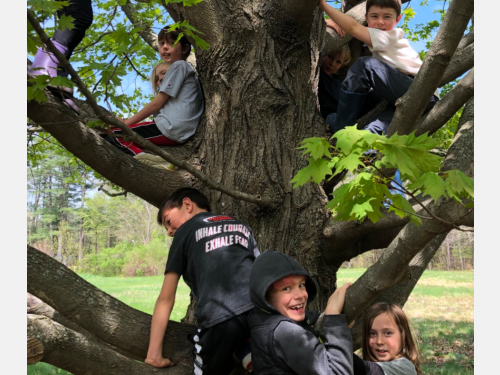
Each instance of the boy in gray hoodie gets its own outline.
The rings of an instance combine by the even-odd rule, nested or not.
[[[343,307],[346,291],[350,284],[345,284],[331,295],[325,310],[324,323],[319,336],[312,327],[320,313],[305,311],[307,303],[312,301],[316,294],[316,285],[305,269],[293,259],[282,253],[267,250],[255,260],[250,276],[250,297],[255,307],[248,320],[251,331],[252,359],[253,370],[257,375],[264,374],[280,375],[285,374],[314,374],[323,375],[336,374],[340,375],[353,374],[353,355],[351,334],[344,315],[340,313]]]

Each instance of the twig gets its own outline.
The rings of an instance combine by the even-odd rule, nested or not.
[[[46,130],[45,130],[41,127],[30,127],[32,128],[28,128],[27,131],[29,133],[42,132],[46,132]]]
[[[90,43],[83,47],[79,49],[74,51],[74,53],[80,53],[84,51],[86,49],[96,44],[105,36],[113,33],[113,31],[108,31],[110,32],[105,32],[98,37],[94,42]]]
[[[148,80],[148,77],[144,76],[141,72],[139,72],[133,63],[130,59],[127,53],[124,53],[124,55],[127,60],[130,64],[134,71],[143,78],[143,79]]]
[[[126,197],[127,195],[127,191],[125,191],[117,193],[111,193],[104,188],[104,184],[101,184],[99,188],[98,187],[98,191],[102,191],[103,192],[107,195],[111,197],[124,196]]]
[[[371,165],[372,167],[385,177],[396,184],[399,187],[406,193],[412,197],[432,218],[445,224],[451,226],[456,229],[461,230],[454,222],[449,222],[440,218],[436,216],[421,202],[416,198],[416,196],[406,189],[400,184],[390,177],[386,175],[383,171],[376,167],[374,163],[367,161],[367,164]],[[413,214],[417,217],[419,215]],[[405,210],[400,210],[403,211]]]
[[[80,92],[86,97],[89,104],[97,115],[100,120],[110,125],[118,127],[136,143],[145,149],[155,154],[160,156],[165,160],[178,167],[187,171],[196,177],[208,186],[234,198],[252,203],[262,207],[272,207],[276,204],[267,197],[257,196],[241,192],[227,187],[209,177],[185,161],[180,160],[136,134],[122,122],[113,117],[106,115],[99,106],[94,98],[64,55],[57,50],[32,13],[28,8],[27,13],[28,20],[36,32],[50,51],[55,55],[58,60],[60,65],[65,68],[71,76],[71,79],[79,89]]]

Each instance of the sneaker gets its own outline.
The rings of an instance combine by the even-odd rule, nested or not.
[[[135,159],[143,163],[152,167],[159,168],[163,168],[171,170],[174,166],[159,156],[150,154],[144,152],[134,156],[134,160]]]

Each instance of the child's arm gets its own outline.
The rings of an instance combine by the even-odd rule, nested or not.
[[[170,315],[174,305],[177,286],[179,281],[180,275],[174,272],[167,272],[164,279],[163,285],[155,305],[152,320],[149,346],[146,361],[144,362],[156,367],[165,367],[174,365],[169,359],[163,358],[162,353],[163,340],[167,327]]]
[[[130,118],[123,121],[125,125],[129,125],[136,124],[148,117],[159,110],[165,104],[169,97],[169,95],[163,92],[159,92],[153,101],[148,104],[136,114]]]
[[[318,5],[338,26],[357,39],[363,42],[370,47],[372,47],[371,37],[368,31],[368,28],[358,23],[356,20],[327,4],[325,0],[320,0]]]
[[[346,292],[348,288],[353,284],[349,283],[345,283],[341,288],[337,288],[333,294],[330,297],[327,303],[327,306],[325,310],[325,315],[334,315],[341,314],[344,305]]]
[[[336,32],[340,37],[344,37],[346,34],[346,32],[341,28],[331,19],[327,19],[325,20],[327,27],[334,29]]]

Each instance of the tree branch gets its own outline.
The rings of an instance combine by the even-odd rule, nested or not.
[[[186,375],[192,373],[192,367],[184,363],[178,366],[161,369],[130,359],[115,352],[108,347],[90,338],[63,326],[46,317],[38,315],[27,315],[27,327],[28,345],[35,343],[36,350],[28,350],[28,363],[33,364],[41,360],[75,374],[111,375],[126,374],[135,375],[152,374]]]
[[[259,196],[255,196],[234,190],[227,187],[209,177],[185,161],[181,161],[152,143],[139,136],[124,124],[113,117],[110,117],[102,111],[91,94],[67,60],[54,46],[29,9],[27,10],[28,20],[49,50],[57,57],[59,64],[65,68],[69,73],[73,82],[77,85],[81,93],[86,97],[88,102],[100,120],[107,124],[118,127],[123,130],[123,134],[130,140],[138,144],[145,149],[157,155],[161,156],[165,160],[178,167],[187,171],[211,188],[222,192],[234,198],[252,203],[262,207],[270,207],[275,204],[270,199]]]
[[[128,0],[127,0],[126,4],[121,6],[122,10],[125,14],[134,27],[139,27],[142,29],[139,33],[142,39],[156,51],[159,51],[159,48],[157,39],[158,37],[156,33],[140,19],[140,17],[134,5]],[[143,2],[149,2],[148,0]]]
[[[126,197],[127,196],[127,192],[126,190],[121,192],[116,193],[112,193],[108,191],[104,188],[104,184],[101,184],[99,188],[98,187],[98,191],[102,191],[107,195],[111,197],[124,196]]]
[[[474,10],[474,4],[473,0],[454,0],[450,5],[445,17],[438,32],[414,81],[405,95],[396,102],[396,111],[388,131],[388,137],[395,133],[402,135],[410,134],[414,129],[419,119],[432,96],[437,88],[440,81],[461,39]]]
[[[346,44],[353,38],[351,35],[347,34],[342,38],[333,30],[327,27],[326,28],[323,46],[321,53],[322,56],[332,53],[337,50],[341,47]],[[366,13],[366,7],[365,3],[361,3],[348,11],[346,14],[353,18],[359,23],[365,25],[366,23],[365,15]]]
[[[461,80],[439,101],[433,107],[419,122],[416,133],[417,136],[428,132],[432,134],[439,130],[458,111],[468,100],[474,96],[474,68],[472,68],[468,74]]]
[[[149,341],[149,336],[151,325],[151,315],[141,312],[130,307],[95,287],[81,278],[75,273],[56,260],[28,245],[27,250],[28,269],[27,276],[28,292],[41,299],[65,317],[106,343],[111,345],[140,358],[146,358]],[[174,363],[192,363],[191,343],[185,339],[188,334],[194,332],[195,326],[170,321],[165,336],[163,350]]]
[[[412,224],[407,224],[386,249],[381,258],[364,273],[348,290],[344,310],[349,322],[355,319],[370,303],[375,298],[405,278],[405,271],[408,265],[415,255],[437,236],[448,232],[451,227],[439,221],[424,221],[419,228]],[[463,113],[458,127],[458,131],[449,150],[441,169],[442,173],[451,169],[458,169],[472,177],[473,165],[473,147],[474,141],[473,120],[469,117],[473,110],[473,103]],[[460,221],[468,218],[468,224],[473,226],[473,215],[468,214],[469,210],[451,199],[440,198],[436,203],[431,202],[427,207],[433,214],[458,225],[465,224]]]
[[[474,65],[474,42],[466,47],[456,52],[450,62],[440,81],[439,88],[459,77],[466,72],[471,69]]]
[[[407,301],[409,297],[429,263],[431,261],[449,232],[444,232],[433,239],[413,258],[404,273],[404,281],[400,282],[384,292],[374,299],[370,305],[372,305],[378,302],[386,302],[396,304],[403,307]],[[361,325],[362,319],[356,319],[351,331],[353,338],[353,350],[358,350],[361,346],[361,339],[362,335],[361,330]],[[365,310],[360,316],[364,315]]]

